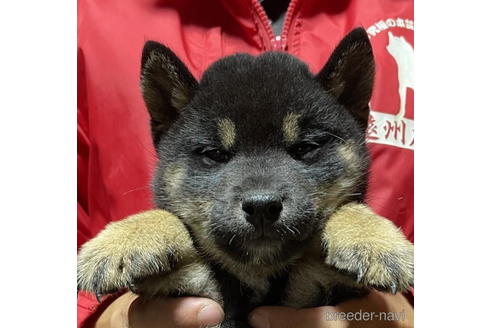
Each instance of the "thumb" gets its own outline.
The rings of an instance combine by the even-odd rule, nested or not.
[[[168,298],[145,300],[139,297],[132,305],[131,314],[129,315],[130,323],[130,327],[162,327],[167,328],[190,327],[201,327],[217,325],[224,319],[224,313],[219,304],[207,298],[191,297],[178,297],[176,298]]]
[[[250,314],[249,321],[250,325],[255,328],[328,328],[326,317],[326,307],[309,308],[305,309],[300,309],[285,307],[260,307],[256,309]]]

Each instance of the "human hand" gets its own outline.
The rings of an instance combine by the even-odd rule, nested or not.
[[[376,291],[372,291],[364,297],[343,302],[335,306],[325,306],[313,308],[301,309],[297,309],[286,307],[260,307],[254,310],[250,316],[250,324],[255,328],[409,328],[414,326],[413,319],[413,308],[401,293],[394,295]]]
[[[130,292],[127,292],[119,297],[105,309],[95,324],[95,328],[151,328],[155,327],[164,328],[196,328],[216,325],[222,321],[224,317],[224,313],[219,304],[207,298],[191,297],[165,298],[145,301],[137,295]]]

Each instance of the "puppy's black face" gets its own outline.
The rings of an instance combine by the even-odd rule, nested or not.
[[[199,84],[169,49],[155,43],[147,43],[142,62],[142,89],[152,120],[153,137],[158,150],[159,160],[153,186],[157,206],[176,214],[189,226],[199,245],[209,253],[228,257],[245,262],[270,263],[289,256],[304,241],[319,231],[321,223],[340,205],[349,201],[362,199],[365,190],[368,161],[364,138],[368,102],[372,85],[373,64],[371,50],[365,32],[356,30],[343,41],[320,74],[313,76],[305,64],[284,53],[268,53],[255,57],[241,54],[225,58],[212,65],[204,74]]]

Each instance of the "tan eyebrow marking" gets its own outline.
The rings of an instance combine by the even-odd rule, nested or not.
[[[234,144],[235,142],[236,134],[236,130],[234,122],[228,118],[223,118],[217,123],[218,133],[222,144],[226,150],[230,149]]]
[[[300,130],[298,122],[300,115],[301,114],[294,113],[290,113],[288,114],[287,114],[283,121],[283,125],[282,127],[283,131],[284,139],[288,144],[292,144],[296,142],[299,137],[299,130]]]

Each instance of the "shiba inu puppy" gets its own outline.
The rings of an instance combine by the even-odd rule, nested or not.
[[[254,307],[265,304],[304,307],[335,303],[358,294],[371,287],[394,292],[405,290],[413,284],[413,246],[390,221],[373,213],[363,202],[366,189],[369,161],[365,138],[374,73],[374,61],[369,41],[364,29],[355,29],[341,41],[319,74],[313,75],[304,63],[285,53],[268,52],[258,56],[239,54],[224,58],[211,65],[199,83],[170,49],[151,40],[144,46],[141,67],[141,85],[144,99],[150,115],[152,135],[159,159],[153,182],[156,210],[141,213],[108,225],[100,234],[81,248],[78,259],[78,287],[102,295],[127,287],[144,296],[165,296],[192,295],[210,297],[223,305],[226,316],[220,327],[247,327],[247,315]]]

